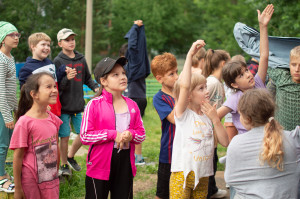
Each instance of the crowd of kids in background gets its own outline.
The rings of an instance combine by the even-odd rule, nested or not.
[[[92,78],[84,56],[75,50],[75,38],[77,34],[70,29],[64,28],[57,33],[57,41],[62,50],[55,58],[53,62],[49,59],[51,38],[43,32],[33,33],[28,39],[28,45],[33,57],[28,57],[24,66],[19,72],[20,92],[19,103],[16,97],[16,73],[15,62],[10,50],[17,47],[21,35],[13,24],[0,21],[0,191],[14,194],[14,198],[59,198],[59,175],[68,176],[72,174],[69,167],[78,172],[81,168],[73,157],[82,145],[89,145],[86,161],[86,172],[85,187],[87,199],[110,197],[114,199],[133,198],[133,179],[137,172],[136,165],[145,163],[142,155],[141,144],[146,137],[142,119],[147,104],[145,79],[150,73],[150,65],[148,59],[144,26],[142,20],[136,20],[126,36],[128,43],[122,46],[119,58],[114,59],[107,57],[98,62],[94,70],[95,82]],[[227,156],[221,161],[226,162],[225,181],[230,186],[230,198],[300,198],[300,169],[299,165],[300,153],[300,45],[290,49],[289,70],[278,68],[268,68],[269,56],[268,26],[274,11],[273,5],[269,4],[261,13],[258,9],[259,37],[259,60],[251,60],[249,67],[242,55],[232,56],[224,50],[205,49],[205,40],[198,40],[194,42],[187,53],[182,73],[178,75],[177,62],[174,54],[166,53],[155,56],[151,62],[151,71],[162,87],[153,98],[153,104],[161,121],[161,140],[157,178],[156,198],[224,198],[228,192],[216,187],[215,176],[217,165],[217,143],[227,148]],[[13,165],[13,177],[5,171],[5,164],[8,148],[14,150]],[[83,90],[84,83],[97,94],[85,105]],[[266,88],[267,72],[272,80],[275,91],[271,92]],[[71,129],[70,123],[77,135],[69,149],[68,145]],[[293,108],[286,109],[286,103]],[[221,121],[225,116],[224,126]]]

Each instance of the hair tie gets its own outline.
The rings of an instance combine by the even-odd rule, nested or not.
[[[212,48],[212,53],[214,53],[214,50]]]
[[[271,117],[267,120],[270,122],[275,119],[273,118],[275,117]]]

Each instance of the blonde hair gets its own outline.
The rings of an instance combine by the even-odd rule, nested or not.
[[[206,52],[204,60],[204,68],[203,73],[206,78],[210,75],[211,75],[214,70],[218,69],[219,65],[221,61],[225,61],[225,62],[229,60],[230,58],[230,57],[229,53],[223,50],[216,50],[210,49]]]
[[[192,91],[200,84],[206,84],[206,78],[202,75],[199,73],[192,73],[191,79],[191,83],[189,91],[191,92]],[[175,99],[178,99],[180,92],[180,82],[182,78],[181,77],[180,75],[178,79],[176,82],[175,82],[173,90],[173,93],[175,97]]]
[[[246,61],[244,57],[245,56],[240,55],[236,55],[232,57],[231,60],[234,61],[239,61],[245,63],[246,63]]]
[[[177,68],[177,62],[175,57],[173,54],[165,52],[161,55],[159,55],[155,56],[151,62],[151,70],[155,78],[158,75],[164,76],[167,72],[173,69]]]
[[[38,33],[34,33],[29,36],[28,40],[28,44],[30,51],[32,51],[31,46],[34,46],[35,47],[39,42],[44,40],[47,41],[51,42],[51,38],[46,34],[42,32],[36,32]]]
[[[292,58],[299,57],[300,55],[300,46],[297,46],[293,48],[290,52],[290,60]]]
[[[262,148],[259,159],[263,162],[267,162],[271,168],[275,168],[281,171],[283,170],[283,162],[284,154],[283,149],[282,126],[274,119],[275,107],[275,103],[272,97],[269,92],[265,89],[250,89],[245,92],[240,99],[238,105],[238,110],[242,116],[249,119],[249,124],[253,127],[264,126],[264,136],[262,146]]]
[[[205,48],[202,47],[192,58],[192,67],[198,67],[199,61],[202,59],[204,59],[206,52]]]

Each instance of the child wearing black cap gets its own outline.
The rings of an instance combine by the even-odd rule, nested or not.
[[[136,103],[132,100],[122,95],[122,93],[127,87],[127,79],[125,71],[123,67],[126,63],[127,59],[123,57],[115,60],[108,57],[101,60],[97,65],[94,72],[95,79],[101,86],[97,94],[98,96],[91,100],[87,105],[83,116],[80,134],[81,142],[85,145],[90,145],[87,157],[86,188],[86,198],[92,199],[95,198],[107,198],[109,192],[112,199],[133,198],[133,177],[136,173],[135,159],[134,154],[135,148],[135,144],[141,144],[145,139],[145,131],[139,109]]]

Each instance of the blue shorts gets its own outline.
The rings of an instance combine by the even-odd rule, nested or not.
[[[79,134],[80,132],[81,123],[82,119],[82,114],[80,113],[77,114],[61,114],[60,118],[63,122],[64,123],[60,126],[59,133],[59,137],[68,137],[70,136],[71,128],[71,122],[72,124],[76,134]]]

